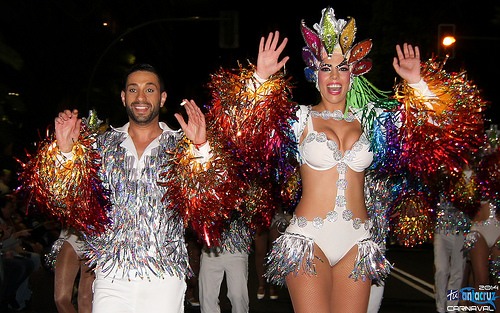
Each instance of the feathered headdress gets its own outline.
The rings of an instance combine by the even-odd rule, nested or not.
[[[351,74],[355,77],[367,73],[372,67],[372,63],[370,59],[365,59],[366,55],[370,52],[372,45],[371,39],[367,39],[356,44],[354,42],[356,31],[355,19],[350,17],[348,21],[341,19],[336,19],[333,8],[329,7],[322,10],[322,17],[320,22],[313,25],[314,30],[307,27],[302,19],[301,27],[301,31],[306,44],[302,51],[302,56],[307,66],[305,69],[305,75],[308,81],[317,83],[317,75],[321,60],[325,57],[331,57],[332,54],[338,53],[343,55],[351,70]]]

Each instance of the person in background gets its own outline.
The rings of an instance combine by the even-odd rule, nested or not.
[[[24,239],[29,237],[31,233],[30,229],[23,228],[18,230],[15,224],[10,223],[11,219],[4,217],[9,215],[14,211],[15,203],[15,197],[9,194],[0,196],[0,207],[2,213],[0,217],[0,252],[1,262],[3,266],[3,280],[0,286],[0,308],[6,312],[10,308],[18,311],[24,309],[27,305],[25,302],[24,293],[28,292],[31,298],[31,292],[28,285],[30,276],[39,266],[40,260],[35,257],[39,255],[25,251],[22,244]],[[24,294],[20,299],[17,294]]]
[[[479,206],[472,218],[470,230],[465,239],[464,248],[467,252],[470,260],[473,282],[473,287],[478,291],[480,286],[490,285],[491,286],[500,286],[500,211],[498,208],[499,204],[500,180],[500,150],[497,150],[487,155],[483,155],[477,166],[473,168],[473,172],[471,182],[479,192],[480,196]],[[500,311],[500,297],[495,300],[496,306],[496,312]]]
[[[92,284],[94,280],[94,274],[91,268],[86,264],[87,260],[84,254],[87,248],[79,233],[68,229],[62,229],[59,238],[54,242],[51,253],[56,260],[47,260],[52,265],[54,272],[54,300],[59,313],[92,313]],[[76,289],[77,294],[76,309],[73,301],[73,296],[75,292],[75,282],[78,282]]]
[[[448,300],[447,295],[449,290],[459,290],[463,287],[466,262],[466,255],[463,248],[465,237],[469,230],[470,226],[470,219],[461,211],[454,207],[452,203],[448,200],[446,195],[442,192],[436,211],[437,216],[433,242],[434,258],[434,289],[436,306],[437,312],[442,313],[448,312],[448,306],[457,306],[460,299]],[[463,175],[467,175],[466,169]]]
[[[238,218],[234,217],[228,223],[228,227],[222,234],[220,244],[212,248],[204,245],[200,259],[199,285],[200,307],[201,313],[207,313],[220,312],[219,297],[221,284],[225,275],[227,286],[227,296],[231,303],[231,313],[249,313],[248,278],[248,263],[252,240],[252,235],[246,225]]]
[[[198,283],[198,279],[200,268],[200,263],[201,245],[197,236],[189,227],[186,231],[186,239],[190,266],[193,271],[193,276],[187,279],[186,301],[189,306],[196,307],[200,306],[199,298]]]
[[[256,296],[258,300],[264,299],[266,294],[266,287],[269,287],[269,300],[277,300],[279,297],[279,286],[272,284],[268,284],[264,275],[265,271],[266,256],[274,241],[278,238],[281,232],[283,232],[286,227],[291,216],[280,211],[275,214],[272,220],[270,228],[262,228],[257,231],[254,239],[255,253],[255,264],[258,283],[257,295]]]
[[[0,195],[2,195],[7,194],[12,192],[11,182],[12,174],[11,170],[7,169],[2,169],[0,172]]]

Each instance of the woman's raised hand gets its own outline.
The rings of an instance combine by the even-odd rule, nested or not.
[[[394,57],[393,66],[398,75],[409,83],[417,83],[421,80],[420,71],[420,52],[418,46],[413,47],[411,44],[404,43],[402,49],[400,45],[396,46],[397,57]]]
[[[260,41],[257,62],[257,67],[256,72],[259,77],[263,79],[268,79],[269,77],[277,72],[285,65],[289,58],[289,56],[285,56],[280,62],[279,58],[285,47],[288,41],[286,37],[282,40],[278,47],[279,39],[279,31],[275,31],[274,33],[270,32],[267,39],[263,36]]]

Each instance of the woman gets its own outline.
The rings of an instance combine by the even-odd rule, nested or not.
[[[496,207],[492,201],[481,201],[479,209],[472,221],[471,230],[467,237],[467,244],[472,246],[470,253],[471,264],[473,269],[474,281],[474,285],[477,289],[479,285],[498,284],[500,281],[494,281],[490,279],[490,260],[499,260],[500,256],[500,218]],[[498,277],[498,273],[494,276],[492,270],[491,277]]]
[[[225,138],[225,133],[239,154],[241,150],[259,148],[265,161],[250,163],[256,156],[244,158],[246,168],[254,169],[261,166],[261,171],[266,175],[268,164],[278,164],[280,174],[287,171],[286,158],[292,155],[284,143],[290,138],[285,124],[291,127],[300,166],[301,197],[287,230],[276,240],[268,258],[266,276],[270,282],[287,285],[295,312],[367,312],[371,284],[383,280],[388,274],[391,266],[372,237],[371,229],[372,221],[368,219],[365,190],[366,170],[371,166],[376,154],[380,166],[383,147],[374,131],[382,129],[380,117],[391,111],[402,111],[407,107],[392,99],[392,106],[383,106],[375,101],[382,96],[361,76],[371,69],[371,62],[365,57],[371,48],[371,41],[366,40],[354,45],[355,26],[353,18],[347,21],[335,19],[333,8],[323,10],[322,21],[314,26],[317,33],[302,24],[302,33],[307,45],[302,52],[307,65],[306,77],[316,84],[322,99],[314,106],[295,106],[293,102],[283,100],[283,94],[288,94],[284,76],[280,71],[288,60],[288,55],[278,60],[287,43],[287,37],[280,44],[278,31],[261,40],[257,62],[253,76],[243,69],[239,78],[222,71],[213,76],[212,84],[214,99],[208,118],[216,116],[222,124],[231,125],[218,134]],[[398,97],[400,103],[412,97],[411,106],[425,113],[415,116],[407,114],[405,122],[412,125],[426,125],[419,132],[433,131],[440,122],[439,110],[433,105],[446,104],[446,109],[452,109],[450,100],[438,99],[421,77],[420,53],[418,48],[406,43],[402,46],[396,46],[397,57],[393,61],[394,68],[403,80]],[[450,143],[443,144],[437,136],[431,147],[440,151],[431,161],[422,159],[421,149],[415,155],[408,149],[401,154],[412,162],[388,164],[388,168],[409,168],[409,172],[431,170],[458,153]],[[458,136],[461,145],[470,147],[476,143],[466,132],[471,130],[466,128],[462,136]],[[293,180],[293,174],[282,181],[284,191],[289,191],[288,180]],[[482,101],[474,101],[468,109],[482,106]],[[269,156],[276,151],[281,152],[278,161]],[[396,120],[393,124],[384,124],[387,128],[402,124]],[[392,151],[402,150],[401,146],[394,146]],[[227,112],[236,112],[234,116],[226,117]],[[401,237],[409,239],[408,233],[402,233]],[[287,116],[288,110],[296,116]],[[401,221],[407,215],[399,214]],[[234,110],[234,102],[240,106]],[[467,124],[472,128],[477,125]]]
[[[242,194],[222,191],[218,199],[234,198],[234,204],[244,203],[242,214],[252,230],[259,229],[259,225],[269,225],[273,215],[281,205],[296,207],[288,228],[275,242],[268,256],[266,276],[271,284],[287,284],[295,312],[362,312],[367,313],[371,284],[381,281],[388,275],[391,265],[385,258],[371,229],[372,222],[367,213],[367,168],[376,168],[374,178],[388,172],[393,180],[388,188],[375,189],[369,203],[379,204],[381,199],[392,201],[391,195],[384,197],[382,192],[397,191],[395,180],[405,178],[403,199],[420,196],[420,192],[408,193],[411,179],[420,182],[431,176],[443,163],[453,167],[451,159],[460,159],[464,151],[475,148],[477,141],[473,135],[481,121],[481,101],[472,88],[461,89],[457,86],[469,86],[468,82],[451,75],[452,80],[444,84],[445,76],[441,75],[440,67],[429,67],[421,73],[419,48],[408,44],[397,46],[393,65],[402,80],[393,99],[389,99],[361,76],[371,69],[371,62],[365,58],[371,48],[370,39],[354,44],[356,29],[353,18],[347,21],[335,18],[333,9],[326,8],[315,32],[302,24],[302,33],[307,45],[302,52],[307,65],[306,77],[315,84],[322,98],[314,107],[299,105],[290,100],[290,85],[282,70],[289,57],[279,58],[289,40],[280,40],[278,31],[261,40],[256,66],[231,70],[221,69],[213,75],[210,84],[212,98],[207,118],[211,148],[220,166],[236,186],[242,178]],[[422,230],[417,227],[428,226],[432,208],[412,219],[415,209],[397,212],[398,220],[406,225],[400,229],[399,238],[411,242],[421,239],[414,234],[428,234],[431,230]],[[471,90],[471,96],[459,97],[468,103],[454,106],[454,99],[459,98],[455,90]],[[445,135],[452,130],[454,134],[451,140]],[[422,77],[433,76],[427,84]],[[467,123],[460,120],[462,114],[468,118]],[[430,133],[437,134],[429,141]],[[296,206],[293,200],[301,198]],[[218,212],[216,206],[209,212]],[[422,203],[412,200],[407,203]],[[380,218],[391,215],[380,214]]]
[[[471,173],[468,180],[458,192],[466,196],[469,195],[461,190],[471,190],[474,194],[467,199],[476,199],[476,204],[469,233],[467,234],[464,246],[465,250],[468,251],[473,275],[473,286],[477,292],[481,286],[498,286],[500,283],[500,222],[499,199],[498,194],[500,190],[500,148],[485,148],[481,159]],[[500,311],[500,301],[498,298],[495,302],[497,307],[495,312]]]
[[[62,229],[58,240],[54,244],[51,252],[56,257],[54,265],[55,274],[54,283],[54,298],[57,309],[59,313],[90,313],[92,310],[92,284],[94,280],[94,274],[87,264],[84,253],[85,249],[85,243],[81,240],[77,234],[67,229]],[[76,310],[73,301],[74,287],[79,273],[77,291],[77,308]]]
[[[346,111],[347,103],[346,97],[351,85],[352,69],[346,61],[347,57],[339,46],[335,46],[331,53],[324,51],[317,76],[317,84],[321,97],[320,102],[312,108],[301,106],[299,121],[304,116],[305,128],[297,133],[301,163],[300,172],[302,184],[302,197],[295,210],[295,215],[285,233],[275,244],[275,250],[270,254],[271,267],[281,262],[281,255],[286,247],[306,245],[307,253],[311,253],[315,256],[307,260],[299,260],[305,268],[305,272],[298,272],[295,268],[286,277],[286,282],[293,304],[295,312],[309,312],[313,307],[315,312],[366,312],[370,293],[371,279],[356,280],[351,278],[355,265],[359,260],[358,254],[367,249],[375,254],[372,258],[379,260],[378,266],[388,270],[390,266],[371,239],[370,228],[365,201],[364,187],[365,171],[372,163],[373,154],[370,150],[370,143],[359,120],[355,118],[352,112]],[[396,46],[397,56],[393,63],[396,72],[410,84],[420,83],[420,54],[418,48],[405,43],[402,47]],[[275,57],[278,34],[268,36],[266,43],[261,39],[256,75],[262,79],[268,79],[273,73],[274,68],[265,66],[271,58]],[[324,188],[324,186],[336,186],[336,188]],[[387,271],[382,271],[381,276],[386,275]]]
[[[264,275],[265,271],[265,258],[273,243],[279,236],[282,231],[281,228],[284,228],[288,224],[287,215],[286,213],[278,211],[273,218],[269,228],[260,228],[255,234],[254,240],[255,254],[255,264],[258,282],[257,294],[256,296],[258,300],[264,299],[266,295],[266,286],[267,288],[266,280]],[[277,300],[279,297],[278,286],[271,284],[269,286],[269,300]]]

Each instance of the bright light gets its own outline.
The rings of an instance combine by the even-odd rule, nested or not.
[[[456,41],[455,37],[451,36],[447,36],[443,38],[442,43],[445,46],[450,46],[456,42]]]

